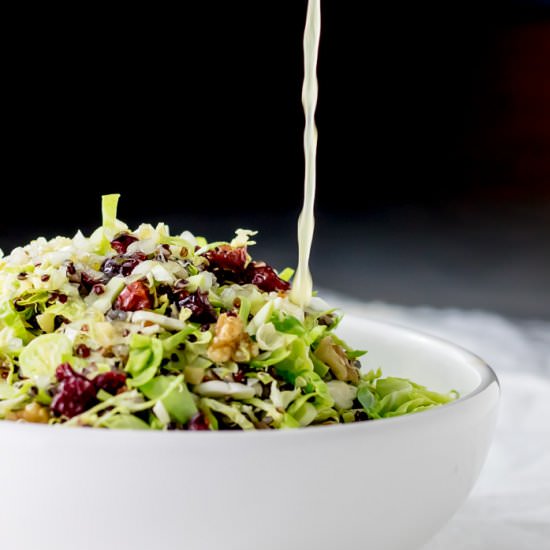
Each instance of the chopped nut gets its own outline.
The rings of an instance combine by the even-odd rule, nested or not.
[[[328,365],[333,374],[338,380],[345,381],[349,381],[354,384],[358,384],[360,379],[358,368],[348,359],[343,348],[335,343],[331,336],[327,336],[321,340],[315,352],[316,357]]]
[[[240,341],[238,346],[236,350],[232,353],[232,359],[236,362],[248,362],[253,357],[257,356],[259,353],[259,349],[257,343],[253,342],[250,338],[245,338]]]
[[[49,419],[49,412],[47,408],[38,404],[39,403],[33,402],[35,403],[28,404],[23,411],[22,417],[25,421],[29,422],[40,423],[48,423]]]
[[[44,407],[35,402],[25,405],[25,409],[10,412],[6,417],[7,420],[22,420],[33,423],[48,423],[49,419],[49,412],[46,407]]]
[[[208,349],[208,358],[215,363],[222,363],[231,360],[238,361],[247,361],[258,354],[258,348],[245,331],[243,321],[238,317],[229,315],[225,313],[220,315],[217,321],[215,329],[215,335]]]

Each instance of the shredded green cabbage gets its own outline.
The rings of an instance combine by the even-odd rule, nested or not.
[[[457,397],[456,393],[439,394],[408,380],[392,377],[383,378],[380,371],[362,372],[359,358],[366,352],[353,349],[335,334],[341,316],[318,298],[302,309],[288,299],[293,270],[287,267],[279,274],[267,264],[253,260],[248,251],[255,232],[239,228],[234,239],[209,243],[187,231],[173,236],[165,224],[143,224],[133,231],[116,218],[119,195],[105,195],[102,202],[102,225],[87,238],[79,230],[73,238],[38,239],[0,259],[0,419],[115,429],[146,429],[165,430],[280,429],[370,420],[418,412],[450,402]]]

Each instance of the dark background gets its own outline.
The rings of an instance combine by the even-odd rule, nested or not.
[[[413,6],[409,3],[365,3],[324,0],[319,72],[320,81],[317,222],[312,269],[316,284],[363,298],[408,304],[486,308],[516,316],[550,317],[550,7],[544,2],[453,3]],[[306,4],[303,0],[280,1],[203,3],[173,11],[149,6],[120,13],[97,8],[54,12],[52,6],[13,17],[3,73],[5,139],[0,244],[4,251],[39,234],[73,233],[78,226],[87,232],[100,222],[100,195],[105,192],[122,192],[120,217],[131,224],[169,220],[173,232],[188,229],[213,239],[229,239],[236,226],[260,229],[256,255],[280,267],[296,264],[295,223],[301,204],[303,170],[301,86],[303,57],[301,44]],[[372,6],[356,12],[359,3]]]

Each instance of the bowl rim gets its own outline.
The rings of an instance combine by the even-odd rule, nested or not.
[[[445,347],[459,353],[464,359],[468,359],[468,365],[474,368],[480,377],[480,382],[474,389],[451,402],[416,413],[393,417],[347,423],[304,427],[292,429],[268,430],[246,430],[195,431],[191,432],[183,430],[170,431],[162,430],[127,430],[87,429],[77,426],[50,425],[0,420],[0,431],[19,430],[48,430],[50,435],[68,433],[97,434],[91,437],[143,438],[147,437],[184,438],[227,439],[243,438],[264,439],[287,437],[323,435],[332,432],[348,433],[349,431],[382,429],[386,426],[414,422],[422,422],[455,408],[462,406],[494,385],[499,399],[501,392],[500,381],[491,366],[477,355],[465,348],[446,339],[398,323],[350,314],[344,316],[345,323],[379,325],[404,334],[412,335],[423,340],[427,343]]]

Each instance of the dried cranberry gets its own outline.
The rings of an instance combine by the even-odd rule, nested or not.
[[[88,295],[96,284],[100,284],[102,281],[93,277],[85,272],[81,272],[80,277],[80,281],[79,290],[81,295]]]
[[[266,292],[277,291],[287,291],[290,287],[290,283],[281,279],[272,267],[264,263],[251,262],[247,268],[245,277],[247,282],[255,285],[262,290]]]
[[[182,308],[186,308],[192,311],[191,312],[190,320],[202,324],[212,323],[216,321],[216,312],[208,300],[207,293],[197,291],[191,294],[185,290],[178,293],[178,305]]]
[[[235,248],[228,245],[222,245],[214,249],[207,251],[204,255],[208,260],[211,268],[216,268],[238,272],[242,271],[245,269],[247,258],[246,248],[242,247]]]
[[[105,287],[103,284],[99,283],[97,284],[96,284],[92,287],[92,291],[97,295],[100,295],[104,293],[105,291]]]
[[[130,275],[136,266],[147,259],[146,255],[140,252],[129,255],[116,255],[106,259],[103,263],[100,269],[107,277],[111,278],[117,275],[121,275],[125,276]]]
[[[233,378],[235,382],[241,383],[245,381],[246,378],[243,370],[239,369],[236,373],[233,374]]]
[[[151,309],[153,306],[153,299],[146,284],[142,281],[137,281],[130,284],[120,293],[115,302],[115,308],[124,311],[135,311],[145,309]]]
[[[98,392],[101,389],[113,395],[115,395],[121,388],[125,386],[126,381],[126,377],[125,373],[109,371],[105,373],[100,374],[93,379],[94,386]]]
[[[119,233],[111,242],[111,247],[119,254],[124,254],[130,244],[138,240],[136,237],[127,233]]]
[[[68,378],[74,377],[75,376],[80,376],[74,371],[69,363],[61,363],[56,369],[56,377],[58,381],[62,381]]]
[[[60,382],[58,385],[50,407],[55,414],[71,418],[83,412],[94,404],[96,400],[96,389],[91,381],[82,375],[75,372],[68,363],[58,366],[56,373],[56,377]]]
[[[239,284],[244,283],[245,268],[248,257],[247,258],[246,248],[242,247],[234,248],[228,245],[223,245],[208,251],[203,255],[210,261],[207,269],[215,275],[218,283],[222,284],[229,281]]]
[[[191,431],[200,431],[209,430],[209,422],[206,416],[201,412],[199,412],[192,417],[189,421],[187,425],[187,429]]]
[[[75,351],[77,356],[82,358],[86,358],[90,356],[91,352],[90,348],[85,344],[81,343],[77,347]]]

